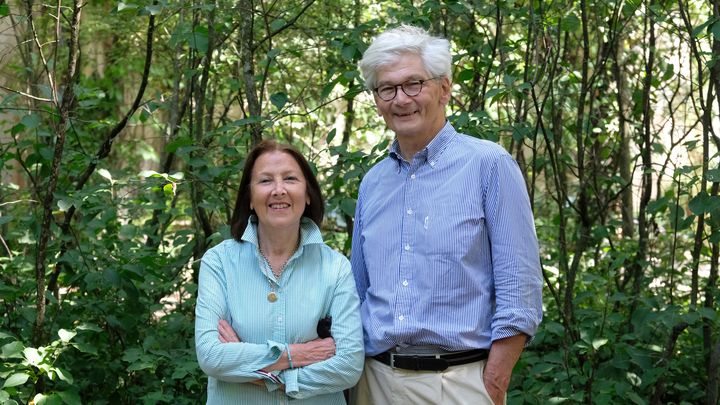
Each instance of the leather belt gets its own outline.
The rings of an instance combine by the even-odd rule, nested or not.
[[[482,349],[476,349],[467,351],[438,354],[400,354],[388,351],[373,356],[373,358],[391,367],[409,370],[420,371],[443,371],[452,366],[466,364],[483,360],[488,359],[488,350]]]

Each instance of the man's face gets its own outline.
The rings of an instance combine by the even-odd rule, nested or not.
[[[429,142],[445,124],[445,107],[450,97],[450,82],[448,78],[444,77],[433,80],[424,68],[420,56],[413,54],[403,54],[398,60],[379,69],[377,73],[377,87],[398,85],[411,80],[428,80],[423,83],[421,92],[414,96],[407,96],[399,86],[395,98],[389,101],[384,101],[374,92],[374,97],[379,114],[383,117],[388,127],[395,133],[398,138],[406,138],[413,137],[422,142]]]

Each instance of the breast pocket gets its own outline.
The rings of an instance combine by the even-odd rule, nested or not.
[[[442,205],[443,211],[428,211],[424,218],[419,234],[419,241],[422,245],[425,252],[424,265],[419,267],[425,272],[423,279],[430,283],[427,287],[432,291],[437,303],[441,305],[445,297],[449,300],[456,300],[459,294],[466,294],[471,280],[464,272],[469,268],[479,267],[480,263],[491,258],[481,258],[483,246],[487,244],[487,232],[484,211],[479,203],[475,204],[471,201],[464,201],[460,203],[448,201]]]

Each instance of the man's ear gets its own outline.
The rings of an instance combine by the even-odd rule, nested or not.
[[[441,91],[441,95],[440,100],[443,105],[447,105],[449,102],[451,96],[451,92],[452,84],[449,78],[447,77],[443,77],[440,79]]]

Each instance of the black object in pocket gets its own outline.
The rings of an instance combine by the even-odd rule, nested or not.
[[[332,319],[329,315],[324,318],[320,319],[317,325],[317,333],[320,338],[325,338],[332,337],[331,333],[331,329]]]

